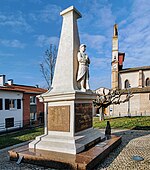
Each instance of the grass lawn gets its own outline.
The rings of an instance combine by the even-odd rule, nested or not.
[[[128,129],[149,129],[150,131],[150,115],[149,117],[144,116],[146,117],[134,117],[128,118],[130,117],[116,118],[107,118],[107,119],[103,121],[99,121],[99,117],[95,117],[93,121],[93,126],[96,128],[105,128],[106,126],[107,121],[110,121],[111,128]],[[44,133],[44,129],[42,128],[33,128],[35,129],[21,130],[19,131],[6,134],[0,135],[0,149],[10,146],[14,145],[15,144],[21,143],[26,141],[35,139],[35,137],[43,134]]]
[[[36,128],[32,129],[22,130],[6,134],[0,135],[0,149],[16,144],[21,143],[26,141],[35,139],[35,137],[43,134],[44,133],[44,129],[42,128]]]
[[[114,118],[107,118],[107,119],[103,121],[99,121],[99,117],[94,117],[93,126],[96,128],[105,128],[106,126],[107,121],[109,121],[111,126],[111,128],[126,129],[144,129],[148,130],[149,129],[150,131],[150,116],[145,116],[141,117],[141,116],[139,117],[134,117],[128,118],[130,117]]]

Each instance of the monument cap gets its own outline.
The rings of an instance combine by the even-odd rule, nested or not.
[[[81,13],[73,6],[71,6],[61,12],[60,13],[61,17],[62,16],[67,13],[71,11],[75,11],[78,15],[78,18],[82,17]]]

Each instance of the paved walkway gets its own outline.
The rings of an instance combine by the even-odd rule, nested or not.
[[[122,137],[122,142],[120,146],[119,147],[109,154],[109,156],[96,167],[95,170],[150,170],[150,131],[132,130],[112,130],[114,134],[123,136]],[[2,150],[0,150],[0,170],[51,170],[53,169],[41,167],[34,165],[22,163],[18,165],[14,162],[13,161],[9,161],[9,157],[6,149]],[[132,160],[132,157],[137,155],[142,157],[145,159],[142,161],[136,161]]]
[[[122,137],[122,142],[120,146],[111,153],[110,154],[96,169],[97,170],[150,170],[150,131],[134,130],[128,130],[124,131],[114,132],[114,134],[123,136]],[[134,156],[140,156],[144,158],[144,160],[142,161],[135,161],[131,158]]]

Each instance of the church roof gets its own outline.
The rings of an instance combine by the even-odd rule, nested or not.
[[[140,67],[128,68],[120,70],[119,73],[133,72],[135,71],[144,70],[150,70],[150,66],[144,66]]]

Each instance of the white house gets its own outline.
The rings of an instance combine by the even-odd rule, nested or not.
[[[8,89],[4,89],[0,87],[0,131],[6,130],[7,129],[18,128],[23,126],[23,107],[22,105],[23,93],[18,91],[13,91]]]
[[[46,92],[46,90],[44,89],[33,86],[20,85],[14,84],[12,79],[7,81],[7,84],[5,81],[5,75],[0,75],[0,132],[8,130],[12,130],[16,128],[28,127],[30,125],[31,121],[35,123],[38,123],[43,121],[44,119],[43,115],[44,111],[44,104],[40,102],[36,96],[42,93]]]

